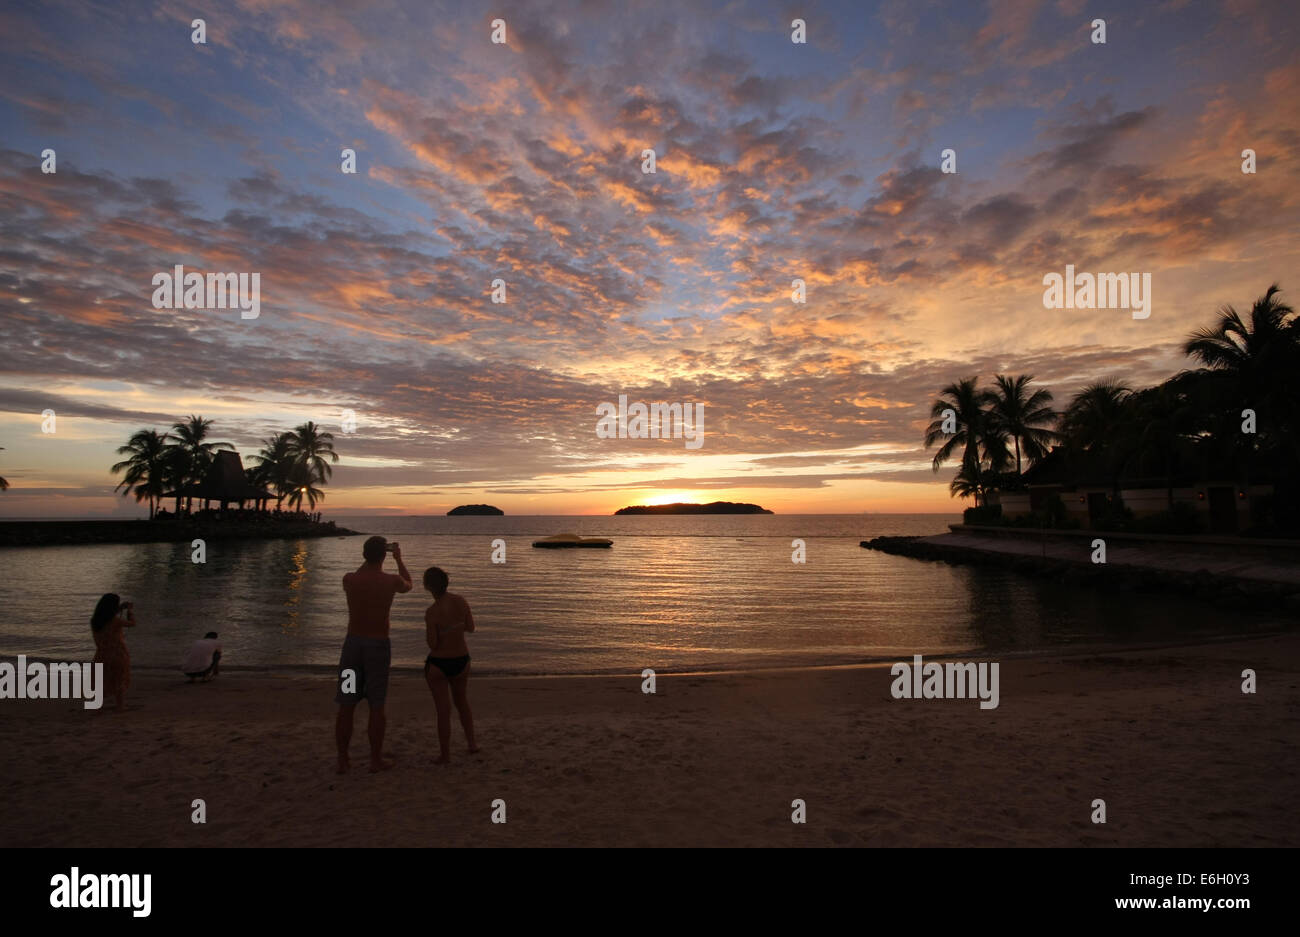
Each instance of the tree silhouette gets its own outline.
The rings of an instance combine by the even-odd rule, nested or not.
[[[124,472],[124,480],[117,485],[115,490],[123,490],[123,496],[134,493],[137,503],[148,499],[151,519],[155,516],[157,503],[165,492],[171,468],[167,454],[167,434],[159,435],[154,429],[141,429],[132,435],[127,444],[118,448],[118,454],[130,456],[125,460],[115,464],[110,468],[113,474]]]
[[[1056,422],[1057,415],[1050,406],[1054,396],[1047,389],[1028,390],[1028,385],[1033,379],[1033,375],[1021,375],[1013,378],[1006,375],[995,375],[995,386],[989,390],[990,409],[989,416],[993,425],[1002,433],[1013,439],[1015,444],[1015,470],[1017,475],[1022,474],[1022,453],[1031,463],[1045,456],[1058,435],[1048,427]]]

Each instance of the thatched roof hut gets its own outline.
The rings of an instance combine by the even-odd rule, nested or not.
[[[205,477],[202,481],[165,494],[163,498],[203,499],[206,508],[207,502],[218,501],[224,511],[228,503],[235,502],[242,508],[245,501],[253,501],[261,508],[276,495],[248,481],[239,454],[233,451],[221,450],[214,453],[214,460]]]

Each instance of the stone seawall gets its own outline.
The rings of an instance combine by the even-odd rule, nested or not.
[[[996,538],[954,533],[928,537],[884,536],[861,542],[863,548],[924,560],[998,567],[1087,587],[1146,592],[1175,592],[1226,607],[1284,611],[1290,616],[1300,615],[1300,566],[1289,551],[1280,551],[1276,558],[1248,556],[1229,547],[1210,548],[1203,544],[1185,548],[1148,544],[1112,544],[1106,563],[1093,563],[1090,558],[1090,542],[1003,536]]]

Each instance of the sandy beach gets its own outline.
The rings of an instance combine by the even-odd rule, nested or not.
[[[975,700],[894,700],[887,666],[659,677],[657,695],[642,694],[639,677],[480,678],[470,684],[482,754],[469,757],[454,723],[452,764],[434,766],[433,703],[418,671],[395,671],[389,699],[389,745],[398,767],[376,776],[365,771],[365,706],[359,708],[351,774],[334,774],[332,675],[228,671],[212,684],[189,685],[172,673],[137,671],[128,712],[85,712],[77,702],[7,700],[0,704],[0,745],[5,810],[0,846],[832,846],[1296,846],[1300,825],[1293,803],[1300,758],[1295,742],[1300,715],[1300,634],[1224,643],[1001,660],[1001,706],[985,712]],[[1106,800],[1108,823],[1089,822],[1093,798]],[[1240,692],[1245,667],[1258,673],[1258,694]],[[207,824],[191,823],[191,801],[206,800]],[[807,802],[807,824],[789,820],[795,797]],[[506,801],[507,824],[490,822],[493,799]]]

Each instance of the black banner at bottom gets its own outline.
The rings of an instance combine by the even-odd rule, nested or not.
[[[353,849],[121,850],[10,850],[4,900],[9,921],[39,917],[79,925],[113,922],[115,927],[245,925],[291,919],[295,925],[366,926],[426,917],[444,924],[464,920],[494,924],[515,915],[531,920],[544,913],[561,926],[569,915],[662,924],[667,916],[687,912],[694,924],[705,918],[729,924],[797,915],[859,915],[872,924],[923,912],[928,922],[983,920],[1010,923],[1092,918],[1186,921],[1195,916],[1229,926],[1241,915],[1282,912],[1292,856],[1287,850],[1013,850],[670,850],[371,850]]]

